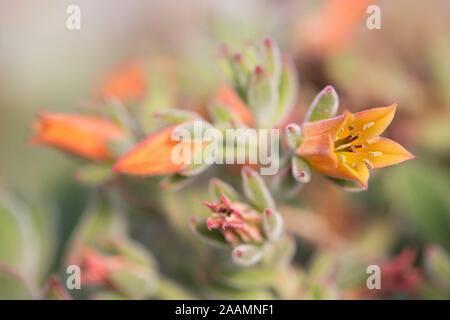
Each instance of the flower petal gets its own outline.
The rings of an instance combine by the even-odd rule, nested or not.
[[[320,135],[310,136],[305,136],[304,140],[298,149],[297,148],[296,154],[306,159],[310,164],[313,168],[318,167],[326,167],[334,170],[337,166],[337,157],[334,151],[334,144],[329,134],[325,133]]]
[[[338,161],[338,165],[335,169],[325,166],[321,166],[315,167],[316,171],[326,176],[343,179],[354,181],[358,183],[363,189],[367,189],[369,176],[369,170],[364,163],[357,163],[355,168],[353,168],[347,163],[341,162],[343,161]]]
[[[345,118],[344,114],[329,119],[311,122],[305,122],[302,126],[303,133],[305,137],[326,134],[332,135],[335,131],[339,129],[340,125],[344,122]]]
[[[385,131],[393,119],[397,106],[396,104],[392,104],[391,106],[374,108],[356,113],[354,115],[354,119],[352,124],[358,132],[359,139],[366,139],[378,136]]]
[[[368,155],[367,159],[372,163],[374,168],[381,168],[389,166],[408,160],[413,159],[414,155],[404,148],[398,143],[390,139],[380,137],[377,142],[374,143],[367,146],[367,151]]]
[[[407,160],[413,159],[414,155],[409,152],[398,143],[390,139],[381,137],[374,143],[368,145],[364,148],[364,152],[358,153],[345,153],[345,155],[350,161],[361,162],[365,160],[370,162],[373,168],[381,168],[397,164]]]
[[[359,182],[360,186],[364,189],[367,189],[368,185],[369,176],[370,176],[369,170],[367,166],[363,163],[359,164],[354,170],[347,165],[346,165],[348,168],[349,169],[356,173],[357,178],[355,181]]]
[[[330,134],[335,137],[341,138],[346,137],[352,133],[349,130],[349,126],[348,124],[353,122],[354,120],[354,114],[353,114],[346,109],[344,109],[342,116],[341,114],[342,119],[340,123],[334,127],[330,129]]]
[[[368,185],[369,174],[369,170],[365,164],[363,163],[356,163],[356,166],[354,167],[350,164],[341,162],[340,161],[338,166],[340,171],[340,172],[345,173],[339,177],[342,178],[358,182],[360,186],[364,189],[366,189]]]

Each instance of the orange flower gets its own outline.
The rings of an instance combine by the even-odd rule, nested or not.
[[[108,147],[107,142],[121,139],[124,134],[121,128],[120,128],[113,123],[105,119],[97,117],[88,117],[70,114],[43,112],[39,114],[39,120],[34,124],[34,128],[37,133],[35,137],[31,139],[31,143],[43,144],[55,147],[92,160],[109,160],[113,158],[113,154]]]
[[[177,124],[151,134],[135,147],[119,159],[116,163],[113,168],[116,172],[129,174],[132,175],[161,175],[181,172],[186,165],[182,163],[175,163],[172,159],[172,149],[180,143],[187,143],[191,149],[191,155],[193,152],[195,143],[191,142],[180,142],[172,139],[172,133],[181,124]]]
[[[366,10],[369,5],[376,3],[374,0],[328,0],[323,5],[306,23],[300,23],[298,29],[301,34],[301,42],[318,54],[326,54],[334,52],[340,49],[350,40],[359,25],[367,15]]]
[[[305,123],[303,127],[303,142],[296,151],[298,155],[306,159],[315,171],[327,176],[356,181],[362,188],[367,189],[369,174],[369,169],[390,166],[415,157],[396,142],[379,136],[391,122],[394,116],[396,108],[396,104],[386,107],[374,108],[353,114],[347,111],[342,115],[327,120]]]
[[[250,110],[241,99],[235,92],[235,91],[226,86],[222,86],[219,90],[216,99],[221,103],[228,107],[237,114],[242,122],[247,125],[251,125],[253,122],[253,118],[252,114]]]
[[[132,65],[121,69],[112,74],[107,80],[104,84],[101,89],[101,93],[103,97],[110,99],[114,98],[122,101],[131,100],[136,100],[140,99],[144,96],[146,89],[146,85],[145,76],[143,70],[137,65]]]

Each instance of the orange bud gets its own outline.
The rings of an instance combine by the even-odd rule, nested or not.
[[[121,139],[125,133],[117,126],[108,120],[97,117],[91,117],[69,114],[43,112],[39,114],[39,119],[33,126],[36,132],[36,136],[31,139],[30,143],[42,144],[58,148],[69,152],[79,156],[93,160],[109,160],[113,158],[113,153],[108,147],[108,142]]]
[[[253,122],[253,116],[250,110],[241,99],[234,91],[228,87],[224,86],[219,89],[216,99],[223,104],[228,107],[237,114],[242,122],[247,125],[251,125]]]
[[[132,65],[118,70],[112,74],[108,78],[101,88],[101,95],[108,99],[117,99],[121,101],[132,100],[136,100],[140,99],[144,96],[146,89],[146,84],[144,71],[137,65]]]
[[[174,125],[151,134],[135,147],[119,159],[116,163],[113,168],[117,172],[135,175],[160,175],[178,172],[183,168],[183,164],[176,164],[172,161],[171,156],[172,149],[180,142],[171,140],[172,131],[179,125]]]

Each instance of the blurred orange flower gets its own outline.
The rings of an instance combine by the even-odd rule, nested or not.
[[[377,2],[373,0],[328,0],[322,6],[306,23],[301,23],[298,28],[301,34],[301,42],[316,53],[321,55],[331,53],[343,47],[350,39],[358,26],[366,15],[366,11],[368,6]]]
[[[367,188],[369,176],[369,169],[390,166],[415,157],[395,141],[379,136],[390,124],[394,116],[396,108],[396,104],[386,107],[374,108],[353,114],[347,111],[342,115],[330,119],[303,124],[303,142],[295,152],[307,160],[315,171],[327,176],[345,179],[357,182],[363,190]]]
[[[138,65],[130,65],[118,70],[112,74],[110,76],[106,81],[101,88],[101,95],[108,99],[117,99],[121,101],[142,99],[146,91],[146,81],[143,69]]]
[[[33,126],[37,135],[30,140],[31,143],[42,144],[55,147],[92,160],[109,160],[114,157],[112,152],[108,146],[108,142],[121,139],[124,135],[122,129],[110,121],[102,118],[59,113],[41,112],[38,120]]]
[[[235,91],[230,88],[226,86],[222,86],[219,90],[216,98],[218,102],[222,103],[229,108],[238,115],[240,120],[247,125],[251,125],[253,122],[253,116],[250,110],[236,93]]]
[[[129,174],[132,175],[161,175],[175,173],[182,171],[185,165],[178,163],[174,163],[171,157],[173,148],[181,142],[172,139],[172,133],[180,125],[178,124],[163,129],[151,134],[140,143],[128,152],[117,161],[113,168],[116,172]],[[186,142],[193,147],[194,143]]]

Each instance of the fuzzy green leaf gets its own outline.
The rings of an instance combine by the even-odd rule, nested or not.
[[[435,245],[427,248],[425,256],[425,267],[427,272],[435,284],[446,289],[450,295],[450,255],[442,247]]]
[[[195,120],[200,120],[201,116],[198,114],[192,111],[177,109],[170,109],[166,110],[160,111],[153,113],[154,117],[155,117],[167,124],[179,124],[190,121]]]
[[[184,176],[180,174],[176,173],[166,177],[161,181],[159,186],[162,190],[169,191],[176,191],[181,189],[193,181],[193,178],[189,176]]]
[[[243,186],[244,192],[248,200],[252,203],[255,208],[261,212],[267,208],[274,209],[275,205],[274,201],[261,176],[254,170],[249,167],[244,167],[241,172],[242,177],[243,181]]]
[[[285,61],[283,61],[278,89],[278,103],[276,111],[272,121],[273,126],[281,122],[287,117],[294,106],[298,95],[298,90],[299,84],[297,76],[297,72],[293,63],[289,60],[285,59]]]
[[[271,209],[267,209],[264,211],[263,218],[263,228],[267,238],[273,241],[279,239],[283,233],[284,223],[282,216],[276,211]]]
[[[339,99],[337,94],[334,88],[329,85],[324,88],[314,99],[308,110],[307,114],[305,118],[305,122],[309,122],[327,119],[331,117],[335,116],[339,106]]]
[[[292,168],[292,174],[294,178],[295,179],[299,182],[303,183],[307,183],[310,181],[311,177],[311,171],[310,167],[306,161],[299,157],[295,156],[293,156],[291,162]]]
[[[110,165],[104,164],[95,163],[91,163],[78,169],[75,173],[75,178],[83,184],[90,186],[97,186],[102,184],[114,176],[113,172]]]
[[[275,116],[278,102],[278,87],[273,82],[269,73],[261,67],[257,65],[252,75],[248,89],[248,103],[254,114],[257,120],[258,126],[264,128],[269,128],[273,122],[273,117]]]
[[[262,258],[264,253],[263,248],[258,246],[246,244],[241,245],[237,246],[233,249],[232,253],[232,257],[234,262],[239,265],[249,267],[247,266],[252,266],[258,263]]]
[[[222,193],[229,198],[232,202],[237,201],[239,201],[239,195],[235,189],[233,187],[221,180],[216,178],[214,178],[210,180],[209,185],[209,189],[211,197],[211,200],[215,202],[219,202],[221,197]]]

